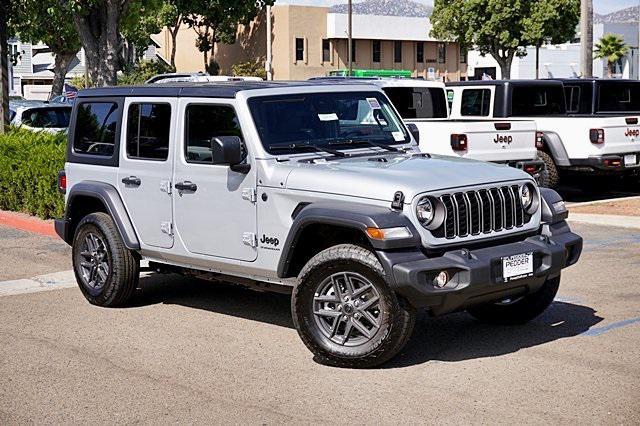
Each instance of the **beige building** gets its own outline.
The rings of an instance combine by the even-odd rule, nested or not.
[[[407,0],[398,0],[413,16],[381,14],[379,9],[355,11],[353,18],[353,69],[382,69],[409,70],[416,76],[427,78],[445,78],[452,81],[459,80],[461,75],[466,75],[466,56],[456,43],[448,43],[432,39],[429,34],[431,26],[427,16],[415,16],[414,7],[418,5]],[[273,79],[282,80],[301,80],[316,76],[325,76],[329,71],[348,68],[347,14],[340,8],[286,5],[278,5],[271,8],[271,41],[272,51],[271,66]],[[231,66],[235,63],[250,61],[263,63],[267,62],[267,21],[265,13],[246,26],[240,26],[238,30],[238,41],[232,45],[219,44],[216,48],[215,59],[221,65],[221,74],[231,74]],[[204,69],[203,55],[195,47],[195,30],[184,27],[179,30],[177,42],[176,66],[178,71],[198,71]],[[157,53],[164,58],[169,58],[171,40],[167,30],[153,38],[158,46]],[[373,5],[380,0],[368,0]]]

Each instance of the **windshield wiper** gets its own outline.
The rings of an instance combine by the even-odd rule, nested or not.
[[[380,143],[377,143],[367,139],[340,139],[338,140],[332,141],[327,144],[332,145],[352,145],[365,144],[382,149],[393,152],[404,152],[404,150],[399,148],[384,144]]]
[[[291,142],[287,143],[272,144],[269,147],[270,150],[284,150],[307,149],[311,149],[317,152],[323,152],[331,154],[335,156],[341,157],[345,157],[349,156],[346,153],[336,150],[322,146],[312,144],[308,142]]]

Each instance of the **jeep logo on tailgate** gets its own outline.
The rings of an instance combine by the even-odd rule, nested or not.
[[[494,143],[499,144],[497,143],[504,144],[511,144],[513,141],[513,137],[510,135],[505,136],[497,134],[494,140]]]
[[[635,129],[627,128],[626,133],[625,131],[625,136],[634,138],[640,136],[640,129]]]

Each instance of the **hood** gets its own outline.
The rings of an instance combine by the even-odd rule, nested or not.
[[[516,180],[532,180],[529,175],[520,170],[503,165],[453,157],[412,155],[408,154],[393,154],[380,156],[368,156],[327,161],[322,160],[314,162],[299,162],[289,174],[285,186],[289,189],[319,192],[372,199],[391,202],[396,191],[403,191],[406,202],[410,202],[416,195],[427,192]]]

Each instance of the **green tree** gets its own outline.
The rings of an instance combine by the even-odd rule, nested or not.
[[[57,0],[23,0],[12,3],[9,21],[10,31],[13,36],[19,36],[21,40],[36,43],[41,41],[50,47],[55,59],[54,66],[54,76],[51,93],[51,97],[60,95],[63,89],[65,77],[72,62],[81,47],[79,37],[75,27],[69,17],[69,10],[61,6]]]
[[[175,70],[176,69],[175,60],[177,45],[177,36],[183,20],[182,12],[178,6],[178,1],[174,0],[168,0],[163,2],[158,14],[163,27],[166,27],[171,39],[171,49],[169,61],[170,66]]]
[[[231,44],[235,42],[238,24],[247,24],[258,15],[265,6],[274,4],[275,0],[176,0],[178,9],[183,12],[183,20],[189,27],[194,29],[197,35],[196,46],[203,54],[204,68],[208,68],[210,63],[209,54],[214,54],[215,43]]]
[[[232,71],[234,76],[250,76],[259,77],[263,79],[267,79],[267,75],[264,62],[260,61],[252,62],[248,61],[246,62],[242,62],[232,65]]]
[[[609,78],[615,73],[615,66],[618,61],[626,55],[629,50],[629,47],[619,35],[613,34],[605,34],[595,45],[594,57],[597,59],[606,59],[608,68]]]
[[[431,32],[432,36],[442,39],[455,41],[466,47],[475,46],[483,55],[490,54],[497,62],[501,69],[503,78],[510,78],[512,61],[515,56],[525,56],[526,52],[523,47],[533,44],[538,44],[543,40],[550,38],[557,42],[569,41],[574,37],[577,20],[576,6],[579,0],[435,0],[434,8],[431,18],[433,27]]]

